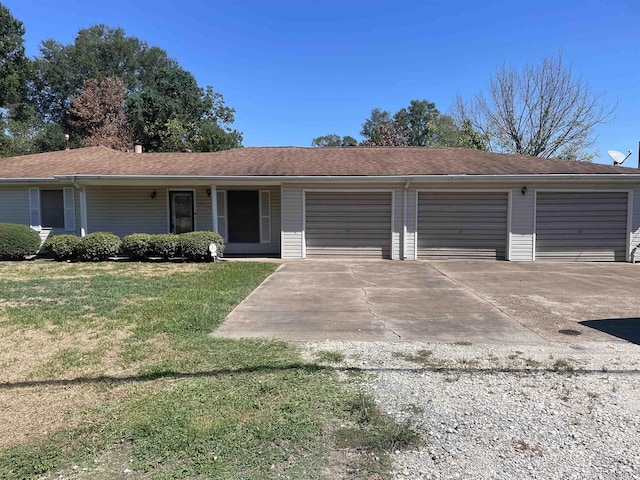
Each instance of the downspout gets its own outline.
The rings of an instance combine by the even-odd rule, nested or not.
[[[403,244],[402,253],[402,259],[405,260],[407,259],[406,251],[407,249],[407,229],[408,207],[408,191],[411,181],[409,178],[405,182],[403,193],[403,235],[402,246]]]

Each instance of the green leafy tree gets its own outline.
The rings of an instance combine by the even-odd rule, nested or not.
[[[375,144],[385,143],[382,140],[387,140],[387,136],[393,134],[394,129],[392,125],[393,121],[390,112],[382,110],[378,108],[374,108],[371,112],[370,117],[366,119],[362,126],[362,129],[360,133],[364,138],[364,143],[369,142]]]
[[[317,137],[312,140],[312,146],[317,147],[341,147],[354,146],[358,144],[357,140],[352,137],[347,135],[342,137],[338,135],[334,134],[330,134],[318,137]]]
[[[410,105],[401,109],[394,115],[393,120],[407,136],[407,144],[411,146],[430,146],[439,145],[439,141],[446,137],[446,135],[442,135],[438,128],[442,122],[437,122],[440,116],[440,112],[436,107],[435,103],[424,100],[411,100]]]
[[[90,78],[100,82],[107,78],[118,78],[123,82],[127,93],[124,110],[135,141],[143,144],[148,151],[169,151],[177,148],[176,128],[183,129],[180,145],[187,149],[211,151],[241,146],[242,135],[230,127],[234,120],[234,110],[225,105],[223,97],[210,87],[200,88],[193,75],[185,70],[162,49],[150,46],[137,38],[127,36],[121,28],[110,28],[104,25],[96,25],[80,30],[73,44],[64,45],[52,39],[42,42],[40,57],[35,60],[35,70],[30,97],[40,120],[45,124],[54,123],[61,125],[71,136],[85,138],[88,132],[80,124],[72,122],[71,101],[83,91],[83,83]]]
[[[363,124],[361,134],[364,138],[363,145],[370,146],[402,146],[425,147],[461,147],[477,149],[485,149],[485,143],[483,137],[473,130],[469,123],[457,124],[451,116],[442,114],[436,107],[435,103],[424,100],[412,100],[408,106],[399,110],[393,115],[389,112],[377,108],[373,109],[370,116]]]
[[[27,74],[29,69],[29,61],[25,54],[24,39],[25,30],[22,22],[14,18],[11,13],[4,5],[0,4],[0,108],[9,109],[9,116],[14,117],[16,109],[24,98]]]

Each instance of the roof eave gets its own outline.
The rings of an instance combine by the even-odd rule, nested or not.
[[[336,181],[340,182],[367,181],[385,182],[394,181],[403,181],[409,179],[413,181],[430,182],[455,181],[468,182],[505,181],[599,181],[640,181],[640,170],[638,174],[534,174],[484,175],[462,174],[430,175],[59,175],[54,177],[55,180],[64,181],[75,181],[94,182],[119,180],[126,181],[192,181],[204,184],[220,181],[234,181],[269,182],[298,181],[311,182]]]
[[[57,182],[59,181],[57,177],[26,177],[22,178],[0,178],[0,183],[7,184],[12,184],[33,183],[44,183]]]
[[[146,184],[174,182],[183,183],[187,182],[205,185],[223,182],[277,183],[288,182],[369,182],[386,183],[395,181],[402,182],[407,180],[426,183],[451,182],[471,183],[478,182],[529,182],[533,181],[556,182],[618,182],[623,183],[640,181],[640,171],[636,174],[534,174],[484,175],[462,174],[428,175],[272,175],[138,175],[88,175],[84,174],[70,175],[59,175],[48,177],[0,178],[0,183],[5,184],[43,183],[61,182],[95,184],[128,184],[139,183]]]

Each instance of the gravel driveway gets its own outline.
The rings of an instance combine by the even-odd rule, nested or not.
[[[372,375],[366,387],[375,397],[381,408],[401,422],[408,421],[426,440],[420,450],[394,454],[396,479],[640,479],[640,348],[634,344],[607,342],[576,344],[551,343],[544,345],[479,345],[332,341],[301,344],[305,356],[312,358],[321,350],[342,352],[345,360],[337,366],[359,367]]]

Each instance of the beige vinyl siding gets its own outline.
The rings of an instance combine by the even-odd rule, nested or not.
[[[627,228],[628,220],[627,214],[628,192],[537,192],[536,215],[536,260],[583,261],[626,261]]]
[[[631,236],[631,251],[635,250],[635,262],[640,261],[640,188],[633,191],[632,213],[630,230]]]
[[[168,191],[166,187],[117,186],[101,187],[92,187],[86,187],[87,223],[87,233],[101,231],[110,232],[122,237],[129,234],[141,232],[155,234],[168,232]],[[151,198],[151,194],[155,189],[156,193],[155,198]]]
[[[516,189],[512,191],[511,202],[511,235],[510,256],[509,260],[516,261],[533,261],[534,237],[534,218],[535,196],[533,190],[529,189],[523,196],[520,189]]]
[[[404,197],[402,189],[394,189],[392,193],[393,197],[393,223],[394,221],[392,232],[392,244],[391,259],[398,260],[402,258],[402,247],[404,226],[403,225],[403,205]]]
[[[196,230],[203,231],[213,231],[212,206],[211,197],[206,194],[206,189],[210,187],[197,187],[195,190],[194,202],[195,206]]]
[[[0,186],[0,223],[13,223],[26,225],[30,225],[29,198],[29,186]]]
[[[305,196],[305,225],[306,257],[355,256],[381,258],[390,258],[392,251],[392,192],[306,191]]]
[[[407,192],[407,225],[404,258],[408,260],[416,260],[416,238],[417,227],[416,223],[417,217],[416,207],[417,201],[417,193],[416,189],[410,188]]]
[[[281,237],[282,245],[282,258],[303,258],[303,189],[299,187],[282,186],[282,233]]]
[[[504,192],[418,192],[418,258],[481,258],[504,259],[506,255],[508,214],[508,193]]]
[[[270,243],[228,243],[225,247],[225,255],[276,255],[280,256],[281,207],[281,191],[280,186],[272,186],[228,187],[217,185],[217,191],[241,190],[270,191],[271,231]]]

